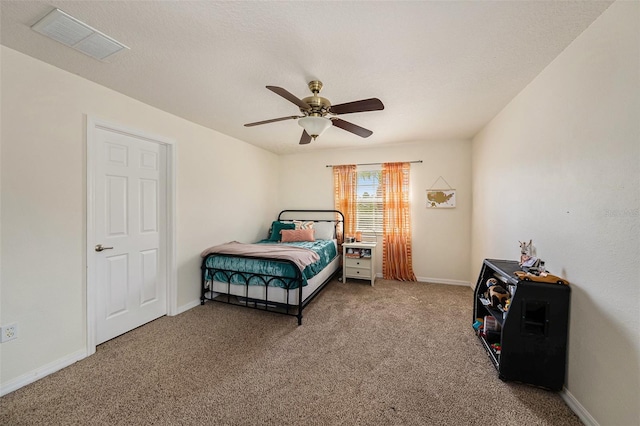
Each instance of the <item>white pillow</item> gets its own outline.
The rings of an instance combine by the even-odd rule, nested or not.
[[[335,237],[335,223],[331,222],[317,222],[314,224],[315,234],[315,240],[333,240]]]
[[[304,222],[302,221],[294,220],[293,223],[295,224],[295,228],[296,230],[303,229],[313,229],[314,225],[314,222],[312,221],[308,221]]]

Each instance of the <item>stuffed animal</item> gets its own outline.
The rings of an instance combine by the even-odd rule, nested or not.
[[[505,307],[506,303],[510,298],[509,292],[500,285],[497,284],[497,280],[495,278],[491,278],[486,281],[487,289],[485,296],[488,301],[489,299],[489,305],[497,310],[499,306]]]
[[[533,249],[532,240],[531,240],[527,243],[528,242],[519,241],[520,251],[520,262],[519,262],[521,266],[527,262],[532,258],[533,254]]]
[[[532,243],[532,239],[528,243],[519,241],[520,249],[520,260],[519,264],[524,271],[536,273],[541,271],[541,265],[544,270],[543,264],[545,263],[542,260],[535,256],[535,248]]]

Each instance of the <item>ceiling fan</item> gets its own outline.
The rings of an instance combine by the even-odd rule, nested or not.
[[[380,110],[385,109],[383,104],[378,98],[372,98],[335,105],[331,105],[330,101],[318,95],[323,86],[322,82],[315,80],[308,83],[308,87],[314,95],[300,99],[283,88],[272,86],[266,86],[266,88],[297,105],[303,115],[297,116],[289,116],[245,124],[244,127],[249,127],[292,119],[298,119],[298,124],[304,129],[299,144],[307,144],[314,140],[332,125],[365,138],[369,136],[374,132],[336,117],[337,115]]]

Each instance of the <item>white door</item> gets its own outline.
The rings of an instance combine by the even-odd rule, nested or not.
[[[166,314],[167,310],[166,294],[167,276],[165,265],[167,257],[166,234],[166,198],[167,164],[166,146],[133,136],[101,128],[95,128],[93,149],[95,154],[94,194],[95,232],[94,261],[96,345],[106,341]]]

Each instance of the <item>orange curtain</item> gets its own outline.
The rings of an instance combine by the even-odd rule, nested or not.
[[[384,163],[382,170],[383,218],[383,278],[404,281],[417,281],[412,266],[411,230],[409,196],[409,181],[410,163]]]
[[[338,241],[343,241],[344,235],[355,235],[356,211],[356,196],[357,178],[356,165],[342,165],[333,167],[334,181],[334,191],[335,209],[341,211],[344,216],[344,228],[341,232],[339,229],[337,237]]]

